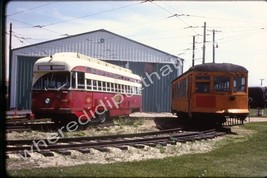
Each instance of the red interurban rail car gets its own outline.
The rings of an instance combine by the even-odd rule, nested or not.
[[[36,60],[33,70],[32,93],[32,112],[35,118],[50,118],[56,122],[62,122],[77,119],[81,120],[83,122],[94,120],[103,123],[108,117],[127,115],[133,112],[142,111],[141,78],[137,75],[133,74],[131,70],[124,68],[93,58],[77,53],[56,53],[56,54]]]
[[[198,65],[192,67],[186,72],[174,80],[172,82],[172,99],[171,108],[172,112],[177,114],[179,118],[185,121],[191,121],[196,123],[215,124],[221,124],[226,121],[226,118],[235,118],[242,121],[246,118],[249,112],[248,107],[248,71],[244,67],[228,63],[207,63]]]

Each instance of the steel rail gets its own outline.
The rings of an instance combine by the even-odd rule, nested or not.
[[[174,128],[176,129],[171,129],[159,131],[149,132],[138,133],[126,134],[110,135],[98,136],[80,137],[69,138],[59,137],[57,141],[57,143],[64,143],[74,141],[78,142],[83,141],[104,140],[111,139],[124,138],[141,137],[153,135],[167,134],[173,132],[178,132],[182,130],[182,128]],[[6,143],[8,145],[25,144],[32,144],[34,140],[36,142],[38,142],[40,140],[46,140],[46,138],[44,139],[40,138],[42,139],[22,140],[7,140]]]
[[[96,142],[88,142],[88,141],[76,143],[71,142],[71,144],[52,144],[42,145],[38,146],[38,149],[32,145],[22,146],[6,147],[6,151],[10,152],[15,151],[32,150],[36,152],[36,151],[41,150],[47,150],[68,149],[75,149],[87,147],[85,148],[106,147],[112,147],[130,145],[147,144],[151,143],[170,142],[182,142],[195,140],[202,139],[212,138],[216,136],[216,131],[212,129],[212,130],[202,132],[186,133],[188,134],[182,133],[175,133],[167,135],[153,137],[139,138],[124,140],[119,139],[113,140],[104,140]]]
[[[10,132],[14,131],[21,132],[27,130],[27,131],[36,130],[45,130],[51,128],[54,130],[61,130],[57,127],[63,127],[63,125],[60,125],[56,123],[50,121],[48,122],[44,122],[37,120],[39,121],[21,122],[16,122],[18,121],[11,122],[7,122],[5,123],[6,128],[6,132]],[[89,125],[86,125],[86,127],[91,128],[97,128],[113,126],[114,124],[115,123],[108,122],[98,125],[94,123],[90,123]],[[83,126],[80,127],[83,128]]]

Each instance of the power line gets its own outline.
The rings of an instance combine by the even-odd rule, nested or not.
[[[7,19],[19,22],[19,23],[23,23],[23,24],[31,26],[33,28],[39,28],[50,32],[65,36],[68,36],[68,34],[64,34],[51,30],[41,27],[43,26],[35,25],[31,24],[27,22],[25,22],[11,18],[7,18]]]
[[[52,4],[56,3],[58,2],[51,2],[37,6],[35,6],[35,7],[20,11],[7,15],[5,16],[7,17],[15,15],[29,11],[39,8]]]
[[[52,23],[44,25],[34,25],[27,22],[25,22],[11,18],[6,18],[8,19],[22,23],[26,25],[32,26],[28,28],[37,28],[41,29],[54,33],[59,34],[61,36],[69,36],[69,35],[65,33],[65,34],[60,33],[55,31],[44,28],[45,27],[49,26],[63,23],[80,19],[85,18],[87,17],[96,15],[101,14],[108,12],[114,11],[116,10],[125,8],[137,5],[145,2],[143,1],[144,2],[140,2],[124,6],[119,7],[96,13],[83,16],[75,18],[62,21],[54,23]],[[38,8],[43,7],[43,6],[51,4],[52,3],[48,3],[46,4],[29,9],[24,11],[23,12]],[[17,13],[22,13],[22,11],[20,12]],[[13,14],[8,15],[10,16]]]
[[[260,29],[253,31],[249,33],[244,33],[231,36],[230,36],[223,38],[218,39],[218,41],[225,42],[226,42],[242,38],[247,38],[255,35],[259,35],[260,34],[259,31],[263,32],[261,33],[267,32],[265,31],[261,31],[262,30]]]
[[[95,13],[82,16],[74,18],[68,19],[69,20],[64,20],[60,21],[47,24],[43,25],[39,25],[42,27],[45,27],[59,24],[68,22],[73,21],[80,19],[81,19],[97,15],[105,13],[110,12],[121,9],[126,8],[137,5],[145,2],[140,2],[132,4],[119,7],[107,10],[100,12]]]
[[[168,18],[175,17],[176,17],[185,24],[189,27],[191,26],[183,20],[182,20],[178,14],[174,14],[168,10],[160,6],[152,1],[148,1],[150,2],[161,9],[169,13],[170,14],[172,15]],[[193,28],[189,28],[193,31],[194,31],[194,33],[198,34]]]

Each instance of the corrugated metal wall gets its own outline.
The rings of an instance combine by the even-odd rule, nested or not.
[[[50,55],[59,52],[76,52],[100,59],[104,60],[108,62],[117,63],[124,66],[127,64],[130,69],[135,73],[143,77],[147,77],[144,71],[152,67],[154,70],[149,72],[156,72],[160,75],[162,73],[161,68],[168,63],[175,72],[173,72],[166,76],[160,76],[159,80],[157,75],[153,74],[149,77],[154,82],[148,86],[144,87],[143,94],[143,105],[144,111],[157,112],[169,111],[169,105],[170,90],[168,87],[172,79],[177,78],[177,73],[181,74],[182,70],[182,60],[176,56],[167,53],[132,40],[105,30],[98,30],[95,31],[50,41],[12,50],[12,64],[11,93],[11,107],[18,107],[26,109],[30,109],[31,104],[30,99],[30,90],[33,64],[37,58]],[[174,61],[180,64],[180,68],[175,70],[173,66]]]
[[[18,65],[17,86],[17,108],[26,109],[32,108],[31,107],[31,90],[32,82],[33,70],[33,66],[35,62],[39,57],[34,57],[18,56],[18,62],[17,67]]]
[[[137,74],[143,78],[142,88],[143,87],[142,93],[143,95],[143,111],[146,112],[170,112],[171,92],[171,81],[177,77],[178,70],[176,68],[173,64],[150,63],[139,62],[129,62],[129,67],[133,72],[133,73]],[[127,65],[126,62],[112,61],[108,61],[110,62],[117,65],[124,67]]]

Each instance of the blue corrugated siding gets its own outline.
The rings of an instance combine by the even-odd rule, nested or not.
[[[31,90],[33,71],[33,66],[36,60],[40,58],[38,57],[32,57],[18,56],[18,66],[17,85],[17,108],[22,109],[30,109],[31,107]]]
[[[145,65],[148,63],[136,62],[129,62],[129,69],[130,69],[136,74],[143,77],[144,81],[142,85],[143,85],[143,91],[142,89],[143,99],[143,111],[146,112],[170,112],[171,92],[171,81],[177,77],[177,69],[171,64],[163,64],[153,63],[154,68],[153,73],[148,74],[148,72],[146,76]],[[126,62],[112,61],[108,61],[111,62],[111,63],[125,67]],[[166,65],[170,65],[169,66],[172,71],[173,72],[167,72],[163,73],[161,69],[166,69]],[[169,74],[165,76],[166,73],[170,73]],[[156,74],[157,72],[158,76]]]

